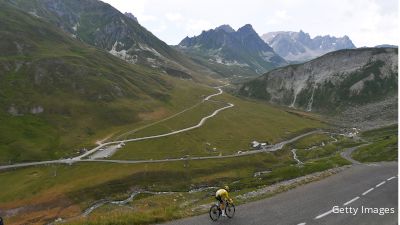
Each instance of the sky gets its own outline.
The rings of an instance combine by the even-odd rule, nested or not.
[[[199,34],[204,30],[212,29],[223,24],[230,24],[235,30],[250,23],[259,35],[274,31],[297,31],[302,30],[314,37],[318,35],[329,35],[339,37],[347,35],[357,47],[370,46],[381,44],[399,44],[399,7],[398,0],[275,0],[155,0],[101,0],[110,4],[122,12],[130,12],[138,18],[139,23],[169,45],[176,45],[187,36],[191,37]]]

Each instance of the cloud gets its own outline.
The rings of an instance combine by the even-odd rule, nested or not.
[[[340,0],[332,1],[310,0],[255,0],[239,1],[221,0],[217,1],[213,0],[192,1],[176,0],[161,1],[157,0],[137,0],[133,1],[123,0],[102,0],[111,4],[122,12],[130,12],[134,14],[142,25],[156,34],[159,38],[172,44],[180,41],[183,37],[197,35],[203,30],[208,30],[223,24],[229,24],[233,27],[240,27],[250,22],[260,35],[267,32],[282,30],[293,31],[303,30],[312,36],[328,34],[338,36],[348,35],[353,41],[356,46],[372,46],[384,43],[398,43],[399,35],[398,25],[399,21],[398,0]]]
[[[161,33],[167,30],[168,26],[164,23],[160,24],[157,28],[156,26],[154,29],[151,30],[155,33]]]
[[[182,21],[184,19],[182,15],[183,14],[177,13],[168,13],[164,16],[170,21],[175,22]]]
[[[189,35],[196,35],[200,33],[204,30],[208,30],[213,28],[212,24],[211,22],[207,20],[201,19],[193,20],[195,19],[189,19],[186,24],[186,30],[188,31]]]
[[[269,25],[275,25],[283,23],[287,21],[291,18],[286,10],[278,10],[274,12],[274,13],[271,17],[267,18],[267,20],[266,24]]]
[[[275,12],[275,16],[279,19],[288,20],[286,19],[290,18],[286,10],[279,10]]]
[[[160,20],[155,16],[146,14],[136,14],[135,16],[138,18],[139,22],[152,22]]]

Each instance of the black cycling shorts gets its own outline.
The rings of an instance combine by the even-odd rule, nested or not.
[[[222,196],[216,196],[215,198],[221,203],[223,203],[223,201],[221,197]]]

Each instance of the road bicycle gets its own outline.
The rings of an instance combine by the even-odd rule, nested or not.
[[[219,202],[215,204],[213,204],[210,208],[209,213],[211,220],[216,221],[219,219],[222,214],[222,210],[220,206]],[[228,218],[232,218],[234,216],[235,212],[235,207],[233,203],[226,202],[225,205],[225,213]]]

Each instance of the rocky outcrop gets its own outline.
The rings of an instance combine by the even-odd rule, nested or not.
[[[133,20],[138,23],[138,21],[137,17],[136,17],[131,13],[125,12],[124,15],[129,18]]]
[[[244,84],[240,89],[239,94],[246,96],[264,99],[270,102],[308,111],[315,111],[333,115],[344,113],[349,114],[349,110],[353,107],[360,109],[365,109],[362,113],[366,117],[371,113],[375,114],[379,111],[372,112],[367,105],[376,104],[379,102],[389,102],[392,106],[394,101],[387,100],[397,98],[398,62],[398,54],[397,49],[389,48],[362,48],[364,49],[346,50],[342,50],[330,53],[306,63],[296,65],[292,65],[271,71],[256,79]],[[391,114],[397,113],[397,106],[395,111],[389,110]],[[394,110],[394,107],[387,107]]]

